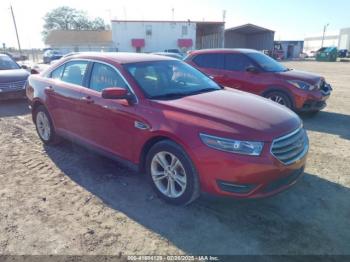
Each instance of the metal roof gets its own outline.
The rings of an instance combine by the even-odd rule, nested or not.
[[[108,30],[100,30],[102,31],[96,30],[53,30],[49,32],[49,33],[45,41],[46,45],[58,45],[69,44],[67,45],[76,44],[108,44],[112,43],[112,31]]]
[[[252,24],[248,23],[240,26],[230,28],[225,30],[225,32],[234,32],[244,34],[254,34],[266,32],[273,32],[275,31],[265,28]]]

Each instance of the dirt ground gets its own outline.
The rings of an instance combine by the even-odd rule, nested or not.
[[[320,73],[333,85],[334,91],[326,109],[314,117],[302,116],[310,138],[310,152],[305,175],[293,188],[276,196],[262,200],[244,201],[203,197],[189,207],[176,207],[167,205],[154,196],[144,177],[116,163],[68,142],[56,147],[43,146],[36,134],[26,103],[18,101],[0,103],[0,254],[102,254],[107,255],[130,254],[287,254],[350,254],[350,63],[287,62],[288,67]]]

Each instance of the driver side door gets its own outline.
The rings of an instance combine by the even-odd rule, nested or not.
[[[108,65],[104,63],[94,62],[90,73],[87,88],[84,88],[80,106],[82,113],[80,118],[81,126],[80,134],[85,139],[87,143],[91,144],[95,147],[127,159],[130,160],[133,152],[133,143],[136,130],[134,124],[136,119],[134,114],[135,110],[134,106],[129,105],[126,100],[103,99],[101,95],[102,90],[106,88],[115,87],[125,88],[130,90],[128,85],[118,70],[113,66]]]

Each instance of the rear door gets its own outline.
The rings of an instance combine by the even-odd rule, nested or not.
[[[254,73],[249,72],[248,73],[246,69],[251,66],[255,66],[253,62],[245,55],[240,53],[225,53],[225,66],[223,75],[223,79],[224,85],[233,88],[251,92],[255,90],[251,85],[255,82],[254,78],[256,77]]]
[[[130,160],[133,153],[133,143],[137,130],[134,126],[135,120],[135,106],[130,106],[126,100],[120,100],[106,99],[102,98],[101,93],[104,88],[117,87],[124,88],[130,90],[128,85],[118,70],[114,67],[104,63],[94,62],[91,69],[88,84],[88,88],[83,89],[83,96],[80,102],[81,111],[80,122],[80,134],[87,142],[112,153]]]
[[[85,81],[85,75],[90,62],[87,61],[70,61],[51,72],[50,76],[51,80],[45,91],[48,99],[48,108],[54,120],[55,126],[59,132],[63,132],[69,135],[74,135],[79,136],[80,122],[79,123],[80,114],[80,110],[79,106],[82,95],[81,91]]]
[[[192,63],[201,71],[218,83],[222,85],[225,85],[224,76],[224,54],[218,53],[210,53],[206,54],[201,54],[197,55],[193,58]]]

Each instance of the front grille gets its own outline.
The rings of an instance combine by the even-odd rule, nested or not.
[[[301,127],[289,134],[274,140],[271,147],[271,153],[280,161],[285,165],[289,165],[304,157],[308,150],[308,138],[305,130]]]
[[[11,90],[16,90],[23,89],[25,85],[26,80],[24,80],[20,81],[12,82],[0,83],[0,89],[3,89],[4,91]]]

